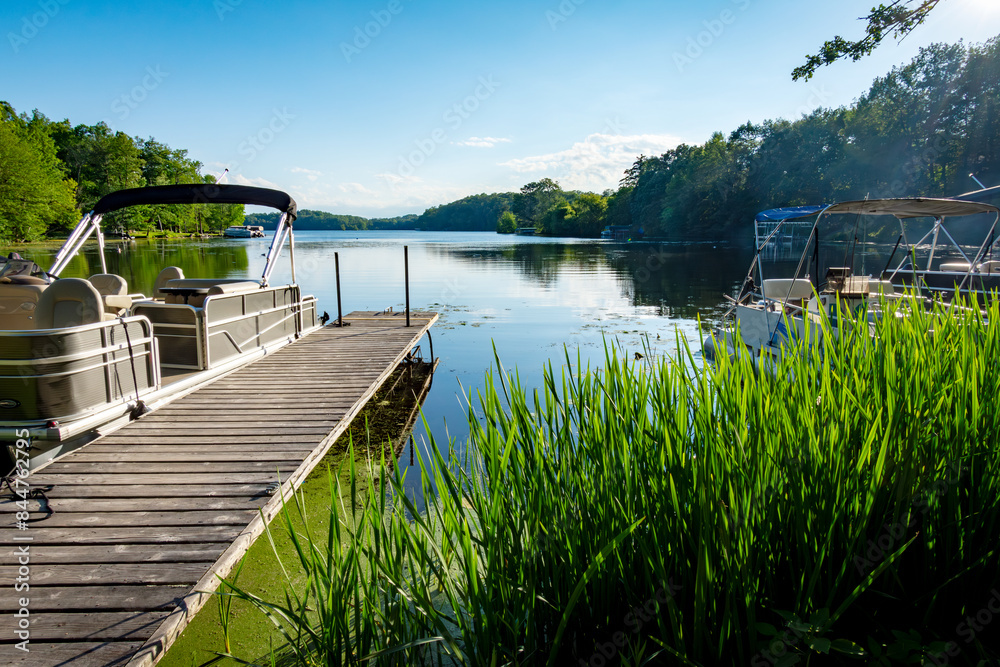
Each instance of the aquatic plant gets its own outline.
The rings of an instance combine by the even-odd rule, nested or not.
[[[611,344],[599,369],[567,356],[561,371],[549,363],[542,387],[530,390],[499,364],[469,406],[469,441],[442,454],[432,437],[418,470],[421,501],[405,495],[402,474],[393,462],[368,463],[372,483],[363,494],[353,487],[360,474],[353,459],[330,483],[337,513],[327,536],[295,536],[299,563],[289,564],[284,601],[267,601],[242,593],[234,582],[227,593],[245,597],[275,621],[296,664],[602,665],[609,664],[767,665],[953,661],[972,662],[998,657],[993,599],[1000,604],[1000,456],[1000,305],[992,300],[985,313],[958,303],[898,313],[891,304],[871,323],[846,312],[837,312],[838,336],[821,319],[822,337],[806,336],[797,348],[761,364],[742,353],[705,367],[680,338],[673,358],[630,360]]]

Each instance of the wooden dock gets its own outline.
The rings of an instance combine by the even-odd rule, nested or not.
[[[30,474],[31,489],[44,488],[52,513],[43,512],[42,501],[34,500],[27,531],[14,528],[15,508],[11,500],[0,504],[7,517],[0,532],[0,664],[30,667],[112,665],[145,666],[154,664],[218,585],[217,575],[226,576],[281,507],[281,498],[299,485],[379,387],[437,319],[436,313],[411,313],[411,327],[405,327],[403,313],[356,312],[345,317],[345,328],[328,326]],[[15,648],[20,597],[30,598],[30,653]],[[19,548],[29,546],[29,592],[15,592]]]

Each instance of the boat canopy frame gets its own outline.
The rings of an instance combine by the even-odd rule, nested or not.
[[[250,186],[212,183],[208,184],[179,184],[126,189],[113,192],[105,196],[81,219],[55,257],[52,267],[46,274],[51,278],[57,278],[69,262],[80,250],[91,235],[96,235],[99,247],[102,272],[107,272],[104,237],[99,223],[105,214],[133,206],[169,204],[245,204],[265,206],[276,209],[282,213],[269,249],[261,279],[261,286],[266,287],[285,240],[289,240],[292,282],[295,283],[294,245],[293,223],[297,216],[297,204],[291,196],[279,190]]]
[[[848,201],[827,205],[800,206],[772,209],[758,213],[755,217],[755,256],[746,281],[751,281],[755,269],[761,280],[761,297],[768,298],[763,292],[764,273],[761,264],[762,253],[767,244],[784,225],[796,225],[811,224],[809,219],[815,216],[806,243],[806,248],[793,277],[798,278],[811,244],[819,273],[819,222],[826,216],[836,214],[874,215],[892,215],[900,221],[901,237],[911,247],[905,236],[903,221],[917,218],[930,217],[935,220],[931,230],[912,246],[919,245],[932,236],[932,245],[927,266],[929,270],[942,231],[970,265],[960,289],[976,267],[997,242],[995,234],[1000,217],[1000,209],[984,202],[946,198],[892,198]],[[971,261],[943,224],[946,217],[957,217],[991,213],[995,216],[989,232],[976,252],[975,261]],[[762,222],[772,229],[762,241],[759,232]],[[892,273],[890,279],[905,265],[905,257]],[[819,288],[819,275],[813,278],[814,285]]]

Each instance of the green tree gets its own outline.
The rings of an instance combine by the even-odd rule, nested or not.
[[[540,234],[552,236],[570,236],[575,226],[575,220],[576,212],[571,204],[566,201],[560,201],[547,210],[540,218],[536,225],[536,231]]]
[[[99,197],[119,190],[140,187],[146,184],[141,174],[144,164],[134,140],[123,132],[119,132],[102,142],[103,156],[102,167],[96,190]],[[125,233],[138,227],[143,227],[144,212],[135,207],[109,213],[105,218],[104,228],[111,229],[121,228]]]
[[[500,234],[511,234],[515,232],[517,227],[517,221],[512,211],[506,210],[501,213],[497,223],[496,231]]]
[[[572,235],[588,238],[599,238],[605,224],[605,220],[608,209],[608,198],[592,193],[583,193],[574,199],[572,203],[575,213]]]
[[[5,119],[0,124],[0,237],[7,241],[20,242],[38,239],[50,229],[68,227],[75,220],[74,181],[64,178],[55,154],[55,146],[47,135],[31,128],[28,123],[14,119]]]
[[[541,218],[557,203],[566,199],[558,183],[549,178],[544,178],[538,181],[529,183],[522,187],[519,194],[515,195],[513,209],[518,219],[528,226],[540,227],[541,223]]]

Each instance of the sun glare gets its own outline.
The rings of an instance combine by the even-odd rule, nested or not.
[[[963,4],[965,9],[970,13],[970,17],[1000,16],[1000,0],[964,0]]]

